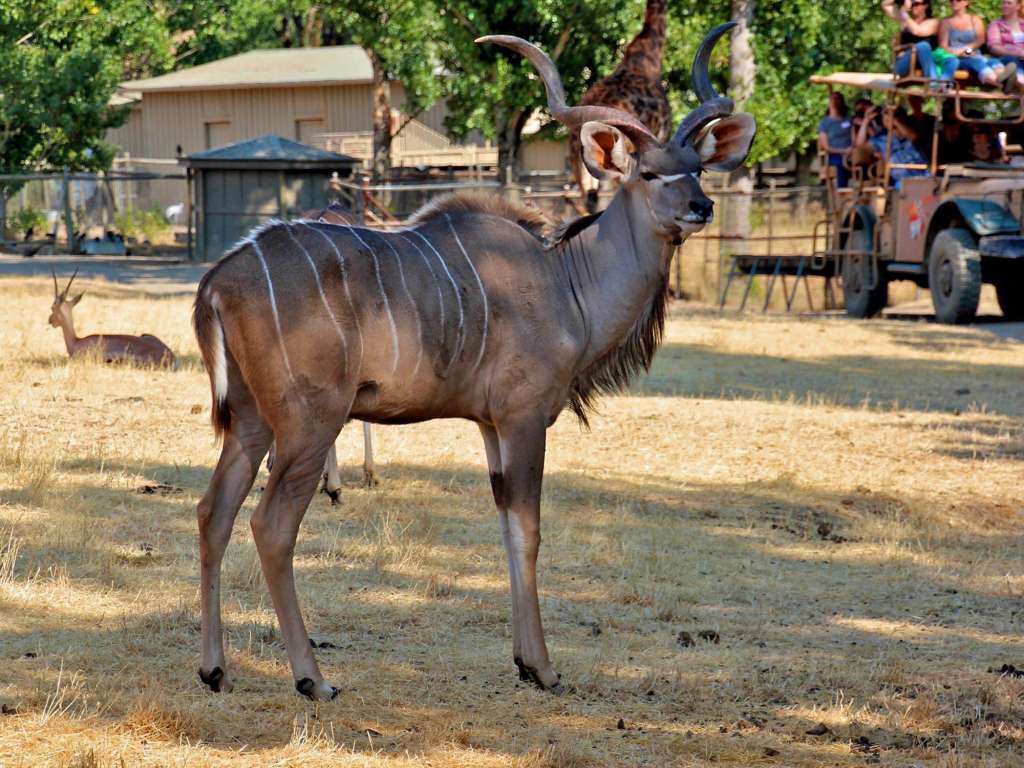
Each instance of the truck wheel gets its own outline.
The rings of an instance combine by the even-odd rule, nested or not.
[[[969,322],[976,316],[982,284],[982,273],[981,262],[974,236],[967,230],[960,228],[951,228],[939,232],[932,243],[929,254],[929,284],[937,321],[942,323],[955,324]]]
[[[1015,274],[1011,276],[1005,276],[998,280],[995,285],[998,302],[1006,321],[1017,321],[1024,320],[1024,274]]]
[[[873,259],[870,255],[856,254],[843,257],[842,280],[847,315],[857,318],[869,318],[878,315],[886,306],[888,299],[888,282],[882,268],[879,267],[876,284],[871,288],[872,281],[877,277],[873,273]],[[845,250],[869,252],[873,249],[867,230],[859,229],[851,232],[846,240]]]

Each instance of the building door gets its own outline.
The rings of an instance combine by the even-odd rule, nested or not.
[[[232,142],[230,121],[205,122],[205,148],[210,149],[224,146]]]
[[[309,145],[313,143],[313,135],[324,133],[324,120],[317,118],[315,119],[299,119],[295,121],[295,140],[301,143]]]

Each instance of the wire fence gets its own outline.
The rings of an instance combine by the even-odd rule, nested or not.
[[[145,161],[123,159],[108,173],[49,173],[0,176],[0,184],[14,182],[19,185],[2,212],[6,235],[0,239],[29,251],[34,242],[54,253],[187,255],[190,209],[184,176],[170,160],[155,166],[144,165]],[[809,255],[822,246],[817,229],[827,216],[825,189],[820,186],[775,186],[744,194],[729,187],[726,175],[710,175],[704,182],[705,191],[715,203],[715,221],[678,248],[670,272],[670,290],[674,296],[714,304],[720,298],[732,255]],[[580,194],[562,177],[536,179],[527,184],[505,184],[478,177],[442,178],[398,183],[342,182],[342,198],[369,226],[396,226],[422,206],[441,195],[458,192],[499,195],[542,211],[553,222],[566,221],[585,212]],[[758,277],[750,288],[752,301],[764,296],[766,280]],[[745,285],[736,284],[726,298],[728,304],[736,304]],[[615,190],[600,191],[598,208],[607,204]],[[824,295],[820,278],[811,278],[814,295]],[[796,309],[811,308],[812,301],[799,300]],[[784,308],[780,297],[770,308]],[[68,248],[68,232],[75,242]]]
[[[19,251],[33,250],[33,246],[46,247],[55,252],[122,254],[131,251],[153,253],[183,248],[187,239],[188,207],[185,193],[185,173],[167,167],[157,170],[137,170],[131,166],[116,165],[111,171],[94,173],[67,171],[0,175],[0,185],[15,190],[5,198],[0,195],[0,241],[20,246]],[[167,189],[180,202],[166,207],[159,203]]]

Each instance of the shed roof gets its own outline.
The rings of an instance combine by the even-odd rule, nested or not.
[[[143,93],[247,88],[373,83],[373,70],[369,57],[361,47],[353,45],[313,48],[300,48],[255,50],[156,77],[123,83],[123,87]]]
[[[273,134],[267,134],[257,138],[199,152],[178,160],[184,166],[210,168],[217,167],[332,168],[356,166],[360,161],[347,155],[331,152],[299,143]]]

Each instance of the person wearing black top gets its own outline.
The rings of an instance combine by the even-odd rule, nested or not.
[[[903,51],[897,58],[895,64],[895,74],[899,77],[904,77],[910,74],[911,61],[915,52],[917,65],[926,79],[935,80],[939,78],[933,53],[934,49],[938,47],[939,20],[933,16],[931,0],[903,0],[898,7],[895,0],[882,0],[882,10],[900,25],[900,45],[913,45],[913,49]]]

